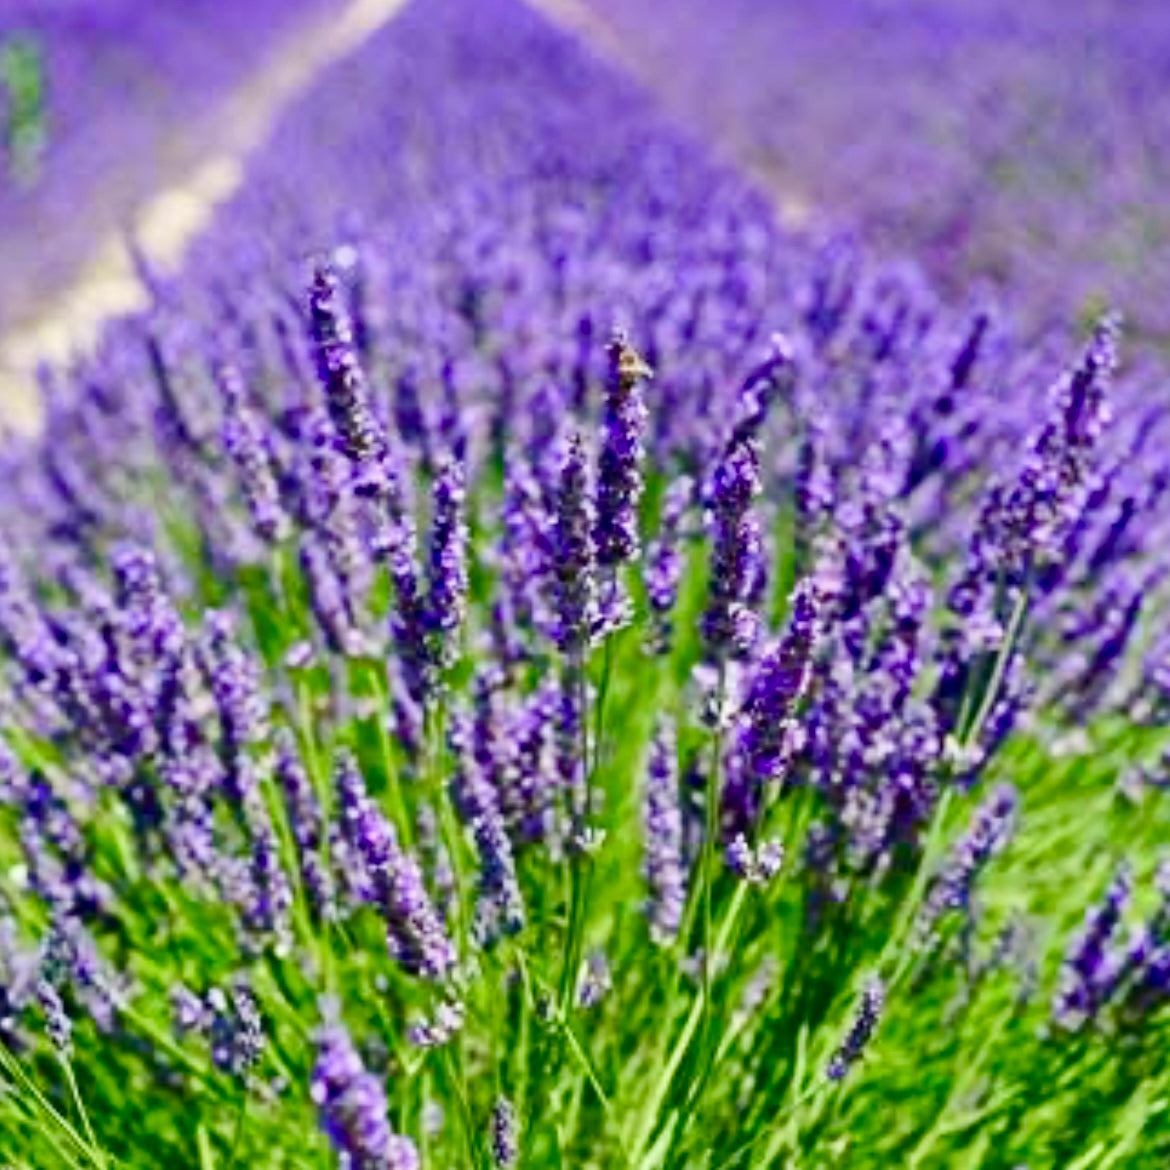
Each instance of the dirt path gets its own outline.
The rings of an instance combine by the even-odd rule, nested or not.
[[[247,156],[264,142],[277,116],[325,67],[350,52],[396,14],[409,0],[352,0],[340,15],[316,22],[283,44],[250,80],[223,105],[215,123],[226,128],[215,154],[143,203],[134,217],[134,229],[144,253],[163,270],[175,270],[193,239],[207,226],[217,206],[236,192],[244,176]],[[33,372],[39,360],[61,361],[92,343],[105,319],[140,308],[146,300],[122,234],[111,234],[101,241],[73,283],[33,322],[0,339],[0,427],[35,428],[37,409]],[[527,0],[549,20],[573,32],[603,58],[665,98],[651,63],[580,0]],[[776,175],[748,168],[752,178],[773,196],[780,221],[796,228],[809,219],[808,204]]]
[[[277,116],[325,67],[350,52],[397,13],[409,0],[352,0],[342,13],[314,23],[281,45],[251,79],[222,105],[215,122],[224,129],[213,155],[143,202],[133,217],[134,231],[145,254],[165,271],[178,267],[191,241],[207,226],[217,206],[233,194],[243,180],[246,157],[264,142]],[[33,373],[39,360],[61,361],[92,342],[105,319],[140,308],[146,299],[121,233],[102,239],[74,280],[37,319],[9,335],[0,337],[0,424],[23,430],[36,427],[37,409]]]

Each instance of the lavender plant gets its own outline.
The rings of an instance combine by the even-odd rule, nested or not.
[[[1119,371],[1119,323],[1105,317],[1079,351],[1020,345],[988,314],[949,310],[920,280],[784,234],[757,193],[660,120],[641,95],[513,0],[443,0],[412,8],[306,97],[255,162],[252,180],[147,313],[111,326],[98,353],[49,376],[45,433],[3,449],[0,591],[0,1153],[18,1165],[629,1167],[1160,1165],[1170,1148],[1159,1124],[1170,930],[1165,871],[1148,876],[1166,814],[1115,798],[1114,774],[1160,766],[1164,646],[1141,635],[1162,614],[1165,413]]]

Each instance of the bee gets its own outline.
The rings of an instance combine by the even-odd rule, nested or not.
[[[630,388],[640,380],[653,377],[653,370],[631,345],[624,330],[616,330],[610,345],[610,354],[616,358],[618,376],[623,386]]]

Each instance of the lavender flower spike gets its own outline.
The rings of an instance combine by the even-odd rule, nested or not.
[[[553,534],[555,637],[558,647],[567,657],[579,657],[587,646],[596,616],[596,562],[592,531],[592,509],[589,497],[587,467],[583,442],[579,434],[574,434],[569,440],[559,476]]]
[[[259,416],[248,401],[241,374],[234,366],[226,365],[220,368],[218,380],[225,407],[223,435],[224,447],[236,466],[242,490],[255,531],[266,542],[278,542],[288,535],[289,519],[282,503],[269,447],[269,437]]]
[[[672,721],[662,718],[652,745],[647,771],[643,809],[644,851],[643,871],[649,893],[646,909],[650,924],[651,937],[657,945],[669,945],[678,934],[686,901],[687,880],[683,862],[683,834],[677,756],[676,733]]]
[[[440,669],[450,667],[456,656],[456,637],[465,616],[468,591],[468,532],[464,513],[465,487],[463,466],[451,457],[440,466],[433,487],[434,512],[429,550],[429,587],[426,616],[428,629],[435,641],[434,658]]]
[[[826,1073],[830,1080],[841,1081],[863,1054],[876,1030],[885,1003],[885,988],[880,979],[875,976],[870,979],[863,992],[861,1002],[848,1034],[829,1062]]]
[[[1052,1008],[1052,1020],[1057,1027],[1070,1031],[1076,1031],[1095,1017],[1113,990],[1116,967],[1112,947],[1132,892],[1132,871],[1126,863],[1118,867],[1102,902],[1090,908],[1086,914],[1083,928],[1065,958]]]
[[[1010,837],[1013,830],[1018,801],[1015,789],[1006,784],[998,786],[976,810],[971,823],[927,893],[916,930],[920,945],[928,940],[940,917],[948,910],[968,910],[974,883],[989,859],[1002,849]]]
[[[519,1123],[514,1106],[506,1097],[500,1096],[492,1110],[490,1140],[493,1165],[500,1170],[512,1170],[519,1162]]]
[[[682,523],[694,493],[694,481],[688,476],[682,476],[670,485],[664,500],[658,534],[646,550],[644,566],[644,583],[652,615],[652,629],[648,639],[650,652],[664,656],[670,652],[673,633],[671,615],[676,603],[683,569],[683,557],[680,547]]]
[[[813,659],[820,639],[821,603],[816,582],[807,578],[795,590],[789,627],[783,639],[761,658],[752,677],[740,716],[735,743],[728,764],[728,776],[723,796],[724,835],[727,840],[750,833],[758,817],[766,787],[782,779],[796,751],[802,746],[802,732],[794,715],[809,687]]]
[[[330,417],[342,438],[344,451],[355,464],[381,458],[385,454],[386,443],[382,428],[373,412],[368,389],[355,347],[352,322],[343,302],[337,274],[326,262],[316,267],[309,298],[312,335],[315,344],[318,375],[325,394]]]
[[[597,511],[594,534],[598,564],[604,568],[613,569],[634,559],[639,553],[638,506],[644,487],[641,465],[644,456],[643,437],[647,413],[640,389],[643,380],[653,375],[650,368],[630,345],[624,333],[617,331],[608,347],[609,368],[603,426],[604,432],[598,466]]]
[[[387,940],[390,953],[410,973],[435,981],[444,979],[455,965],[456,952],[428,895],[421,869],[415,861],[400,849],[394,829],[368,794],[364,780],[353,757],[344,752],[337,761],[336,784],[344,842],[365,872],[364,895],[380,907],[387,922]]]
[[[310,1094],[318,1109],[322,1128],[340,1154],[342,1165],[348,1170],[418,1170],[420,1159],[416,1148],[408,1138],[395,1134],[390,1126],[388,1104],[381,1081],[366,1070],[349,1034],[341,1023],[335,1020],[325,1024],[316,1037],[317,1056],[311,1079]]]
[[[762,553],[762,537],[758,522],[751,512],[751,501],[762,491],[757,451],[751,441],[736,444],[726,453],[715,472],[711,495],[710,522],[713,532],[713,546],[708,606],[701,620],[701,634],[707,657],[714,662],[721,662],[731,655],[747,653],[755,641],[758,623],[756,616],[745,603]]]

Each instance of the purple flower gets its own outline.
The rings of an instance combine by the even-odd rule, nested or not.
[[[316,1038],[316,1060],[311,1077],[310,1094],[318,1109],[321,1125],[349,1170],[418,1170],[420,1162],[417,1150],[410,1140],[394,1133],[390,1126],[388,1102],[381,1081],[366,1070],[349,1034],[338,1020],[321,1027]]]
[[[276,734],[276,778],[283,795],[289,822],[297,846],[302,884],[313,912],[320,918],[327,921],[335,918],[337,913],[335,883],[323,851],[327,840],[327,828],[319,801],[303,765],[295,737],[287,728],[279,728]]]
[[[761,657],[753,672],[738,718],[735,737],[728,759],[728,774],[723,794],[723,823],[726,840],[749,834],[756,824],[767,787],[781,783],[797,751],[803,746],[802,731],[796,717],[798,707],[808,691],[814,659],[821,634],[821,602],[815,581],[805,580],[794,590],[790,623],[784,637]]]
[[[442,980],[453,970],[457,954],[431,901],[418,864],[400,849],[394,829],[368,794],[364,780],[352,756],[343,752],[336,761],[336,784],[341,833],[355,863],[361,867],[366,898],[378,905],[386,920],[389,952],[408,972],[430,980]]]
[[[853,1066],[862,1056],[876,1030],[885,1003],[885,988],[880,979],[874,976],[867,983],[862,994],[861,1001],[849,1031],[829,1062],[826,1073],[830,1080],[838,1081],[843,1080]]]
[[[282,502],[265,426],[248,400],[242,377],[236,367],[226,363],[220,368],[218,381],[225,408],[223,439],[225,449],[236,466],[245,500],[257,535],[267,542],[279,542],[288,534],[289,519]]]
[[[560,469],[556,492],[552,546],[552,563],[556,622],[554,639],[561,652],[570,658],[580,658],[588,644],[597,615],[596,584],[596,559],[592,533],[593,521],[584,445],[579,433],[570,436]]]
[[[499,1096],[492,1110],[490,1130],[490,1147],[494,1166],[499,1170],[512,1170],[518,1163],[520,1154],[519,1143],[520,1138],[518,1117],[512,1104],[505,1096]]]
[[[766,886],[777,876],[783,865],[785,854],[783,844],[777,840],[767,840],[754,849],[740,832],[726,846],[726,862],[729,870],[751,885]]]
[[[260,671],[254,659],[240,644],[234,618],[225,611],[214,611],[207,616],[201,656],[201,664],[215,700],[222,731],[224,762],[227,769],[230,788],[237,799],[242,799],[244,758],[254,745],[264,742],[269,734],[268,712],[265,707]]]
[[[263,1022],[255,996],[245,978],[238,975],[227,992],[217,987],[211,989],[206,996],[206,1027],[213,1065],[220,1071],[244,1080],[262,1057],[265,1042]]]
[[[641,466],[644,454],[643,435],[647,413],[641,393],[641,383],[653,373],[629,343],[624,333],[618,331],[607,348],[609,366],[603,422],[603,435],[598,467],[596,512],[594,534],[597,564],[604,569],[612,570],[636,558],[639,550],[638,507],[644,487]]]
[[[327,545],[313,534],[308,533],[300,546],[299,559],[308,594],[310,607],[331,652],[343,657],[361,655],[367,647],[350,604],[350,599],[342,581],[337,575]]]
[[[652,631],[649,637],[649,648],[658,655],[667,655],[671,649],[672,633],[671,614],[675,606],[685,558],[680,547],[683,520],[694,496],[694,480],[684,475],[671,484],[664,498],[658,534],[646,550],[644,562],[644,583],[651,610]]]
[[[1132,872],[1127,864],[1118,867],[1102,901],[1087,911],[1083,927],[1066,954],[1052,1008],[1052,1022],[1061,1029],[1075,1031],[1094,1019],[1110,997],[1116,985],[1116,955],[1113,944],[1132,893]]]
[[[613,976],[609,961],[603,949],[592,948],[586,960],[585,970],[579,984],[577,999],[578,1005],[585,1010],[590,1010],[599,1006],[613,989]]]
[[[379,458],[385,452],[385,437],[371,407],[368,389],[354,343],[352,323],[342,299],[338,278],[330,266],[322,262],[317,266],[309,296],[310,320],[316,352],[317,369],[331,419],[342,439],[345,452],[356,464]]]
[[[524,902],[517,877],[512,846],[500,809],[499,793],[483,770],[485,760],[477,757],[468,720],[463,713],[456,712],[452,720],[450,739],[457,763],[451,786],[453,802],[465,822],[471,827],[480,861],[480,885],[476,920],[477,934],[482,945],[491,946],[503,936],[517,934],[525,924]]]
[[[408,1040],[415,1047],[422,1049],[433,1049],[442,1047],[449,1043],[463,1028],[466,1020],[466,1012],[463,1004],[456,1000],[446,1000],[439,1003],[430,1017],[414,1021],[407,1029]]]
[[[457,655],[456,638],[466,612],[468,587],[468,533],[464,509],[465,497],[464,468],[457,460],[451,458],[444,461],[437,471],[432,491],[433,514],[429,553],[429,586],[426,606],[427,624],[435,643],[432,651],[436,667],[441,670],[451,666]]]
[[[755,643],[759,620],[746,604],[748,592],[755,577],[757,564],[762,555],[762,538],[758,522],[751,510],[752,501],[760,493],[761,484],[757,453],[752,443],[736,443],[726,454],[715,471],[710,495],[709,518],[713,543],[708,602],[700,627],[705,652],[712,662],[723,662],[729,655],[745,655]]]
[[[924,942],[930,937],[943,914],[953,910],[969,914],[973,886],[990,859],[1004,848],[1014,829],[1018,799],[1015,789],[1008,785],[999,785],[974,811],[968,829],[957,843],[927,891],[916,929],[918,938]]]
[[[45,1019],[45,1032],[51,1044],[66,1060],[72,1056],[72,1035],[73,1025],[59,991],[49,981],[42,979],[36,983],[36,995]]]
[[[676,733],[672,722],[661,717],[651,748],[646,774],[643,805],[643,873],[648,891],[646,907],[652,940],[659,945],[668,945],[674,941],[680,928],[687,896],[687,875],[682,857],[683,833],[679,786]]]
[[[769,355],[749,372],[740,389],[737,407],[738,414],[727,448],[743,443],[757,441],[774,400],[781,394],[791,389],[795,381],[795,356],[791,342],[781,334],[772,336]]]

